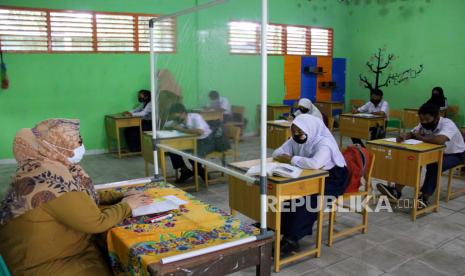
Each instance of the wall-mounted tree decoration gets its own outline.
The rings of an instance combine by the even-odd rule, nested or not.
[[[374,82],[369,81],[367,76],[362,76],[362,74],[359,75],[360,80],[360,84],[371,91],[382,87],[386,87],[393,83],[395,85],[408,81],[409,79],[413,79],[417,77],[424,70],[423,64],[420,64],[417,69],[413,68],[410,68],[398,73],[394,73],[390,72],[392,69],[391,62],[396,59],[394,54],[386,54],[386,48],[379,48],[377,53],[374,54],[366,64],[369,72],[375,75]],[[381,81],[382,75],[385,71],[389,71],[387,77]]]

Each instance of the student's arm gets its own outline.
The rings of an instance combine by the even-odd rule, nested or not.
[[[91,197],[84,192],[69,192],[43,205],[44,210],[58,221],[70,228],[80,232],[91,234],[100,233],[104,232],[131,215],[131,209],[126,201],[105,208],[100,210]]]
[[[320,147],[312,157],[306,157],[294,156],[291,161],[291,164],[298,167],[305,169],[322,169],[327,163],[331,161],[331,150],[326,146],[322,146],[324,147]]]
[[[139,117],[143,117],[150,113],[152,109],[152,107],[151,103],[148,103],[143,109],[142,107],[142,105],[140,106],[142,109],[140,111],[137,111],[131,112],[132,116]]]
[[[202,115],[197,115],[199,116],[195,116],[192,123],[192,126],[183,127],[179,126],[176,126],[173,128],[179,131],[191,134],[202,135],[204,132],[204,128],[208,127],[208,125],[206,121],[200,116]]]
[[[172,129],[177,130],[181,132],[182,132],[190,134],[202,135],[205,132],[201,129],[191,129],[182,127],[178,125],[177,126],[173,126]]]
[[[286,156],[291,157],[293,153],[292,148],[292,142],[290,139],[287,141],[273,152],[271,156],[275,159],[279,159],[279,157]]]
[[[368,102],[366,103],[362,106],[355,110],[354,113],[364,113],[368,112],[369,108],[368,109],[370,102]]]
[[[437,135],[431,136],[425,136],[420,132],[414,132],[415,138],[424,142],[429,143],[443,145],[447,142],[451,140],[454,135],[458,132],[460,131],[458,129],[453,122],[450,124],[444,124],[442,128]]]

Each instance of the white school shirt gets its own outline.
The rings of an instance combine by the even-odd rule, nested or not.
[[[152,106],[151,101],[144,106],[144,103],[140,103],[136,108],[130,111],[131,115],[135,117],[142,117],[142,119],[147,120],[151,120]]]
[[[200,140],[207,138],[212,132],[211,128],[210,127],[200,114],[196,113],[188,113],[187,116],[187,120],[186,124],[182,124],[182,126],[188,129],[199,129],[203,131],[203,133],[197,138]],[[171,126],[175,124],[175,122],[171,120],[165,124],[165,128]]]
[[[218,100],[212,101],[211,100],[210,107],[211,108],[216,109],[220,109],[224,110],[224,114],[227,115],[231,115],[232,113],[231,105],[230,104],[228,99],[224,97],[220,97]]]
[[[440,117],[438,125],[434,131],[424,129],[421,124],[420,124],[411,131],[414,132],[419,132],[428,137],[442,135],[446,136],[450,140],[445,143],[446,148],[445,150],[445,154],[449,154],[460,153],[465,152],[465,143],[462,135],[460,131],[453,121],[447,118]]]
[[[388,121],[389,117],[389,106],[387,101],[383,100],[381,100],[381,102],[376,106],[370,101],[358,108],[358,111],[362,113],[366,113],[383,112],[386,114],[386,118]]]

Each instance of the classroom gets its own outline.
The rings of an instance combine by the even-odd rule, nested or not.
[[[465,0],[88,0],[0,0],[0,275],[393,275],[465,275],[465,95],[460,83],[465,67]]]

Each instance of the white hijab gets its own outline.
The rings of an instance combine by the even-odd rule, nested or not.
[[[318,109],[319,108],[315,107],[311,101],[312,100],[310,100],[306,98],[301,98],[298,103],[298,106],[301,106],[306,108],[309,110],[307,114],[323,119],[323,117],[321,113]],[[295,115],[298,116],[302,114],[299,109],[299,111],[296,112]]]
[[[326,126],[324,125],[323,121],[313,116],[306,114],[302,114],[295,118],[292,123],[301,129],[307,136],[307,140],[302,146],[306,147],[311,152],[315,152],[317,147],[327,146],[331,152],[331,158],[333,163],[340,167],[346,166],[346,163],[342,154],[333,136]]]

